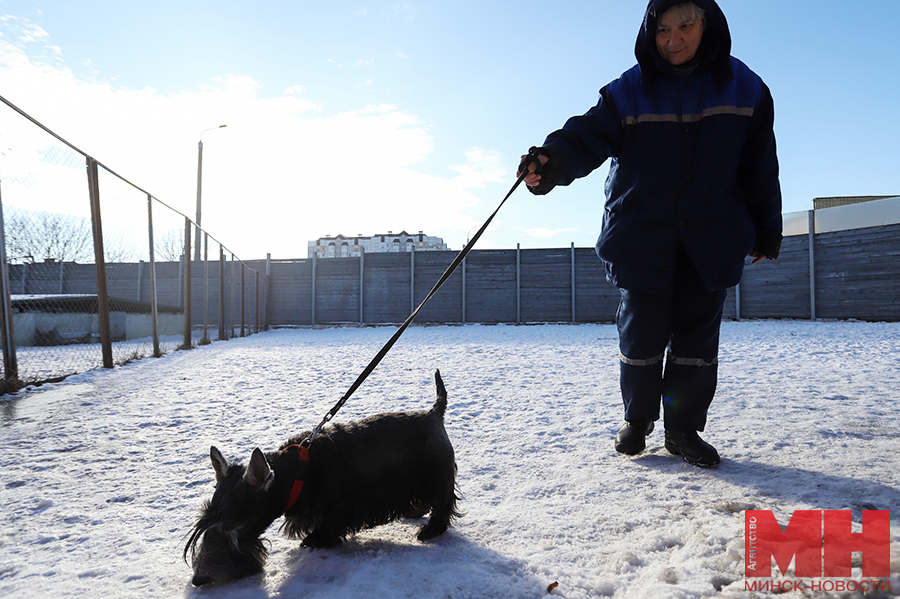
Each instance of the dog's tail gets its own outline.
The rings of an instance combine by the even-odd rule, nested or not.
[[[437,413],[442,419],[447,406],[447,393],[439,370],[435,370],[435,381],[437,393],[437,397],[432,410]]]

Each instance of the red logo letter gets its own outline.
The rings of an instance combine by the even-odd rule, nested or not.
[[[886,510],[867,510],[862,512],[862,532],[853,533],[851,527],[851,512],[847,510],[825,510],[824,515],[824,577],[851,577],[851,558],[854,551],[862,552],[862,575],[869,577],[890,577],[890,512]]]
[[[787,570],[793,557],[795,557],[795,577],[819,577],[822,572],[822,511],[796,510],[786,528],[783,532],[771,510],[746,510],[745,515],[745,577],[771,577],[771,560],[773,556],[783,575]]]

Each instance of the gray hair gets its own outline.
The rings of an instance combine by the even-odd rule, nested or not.
[[[705,15],[706,11],[693,2],[688,2],[673,6],[665,12],[674,11],[683,20],[688,20],[699,19],[705,23]],[[663,15],[659,15],[660,19]]]

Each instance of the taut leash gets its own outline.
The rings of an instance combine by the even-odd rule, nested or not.
[[[541,165],[538,156],[538,148],[532,147],[527,155],[520,164],[521,174],[498,206],[477,232],[455,258],[444,272],[432,289],[418,306],[400,326],[397,330],[370,362],[347,391],[325,416],[312,432],[301,444],[308,446],[320,431],[337,413],[377,366],[412,322],[428,301],[432,298],[458,267],[488,227],[504,204],[529,173],[528,165],[533,162],[537,165],[535,173],[539,171]]]

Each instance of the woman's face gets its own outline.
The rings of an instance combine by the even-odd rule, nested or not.
[[[664,13],[657,23],[656,38],[657,49],[661,57],[674,66],[685,64],[695,57],[700,45],[705,25],[701,19],[695,19],[685,18],[683,12],[674,7]]]

